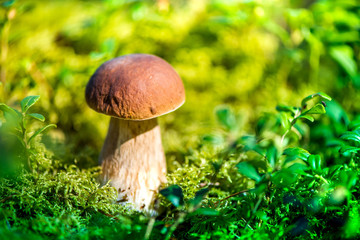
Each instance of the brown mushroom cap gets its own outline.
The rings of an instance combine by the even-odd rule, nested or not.
[[[110,60],[101,65],[92,76],[89,81],[86,88],[86,101],[91,108],[98,112],[122,119],[137,120],[143,120],[157,117],[175,110],[183,104],[185,100],[185,93],[183,84],[179,76],[169,63],[156,56],[145,54],[130,54]]]

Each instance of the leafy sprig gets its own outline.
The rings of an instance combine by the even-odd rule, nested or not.
[[[19,111],[3,103],[0,103],[0,110],[3,112],[4,118],[6,122],[3,124],[7,131],[6,132],[16,137],[21,145],[25,148],[25,155],[29,169],[32,169],[31,159],[32,149],[31,145],[36,137],[48,129],[57,126],[54,124],[49,124],[42,127],[38,129],[30,129],[31,124],[30,123],[33,119],[41,122],[45,122],[45,117],[39,113],[30,113],[29,111],[40,98],[40,96],[27,96],[20,102],[21,110]]]
[[[305,119],[311,121],[309,122],[314,122],[315,119],[314,119],[313,115],[318,114],[325,114],[326,112],[325,108],[326,104],[324,100],[331,101],[332,99],[331,97],[326,94],[322,92],[312,94],[304,98],[301,102],[301,106],[299,107],[292,107],[281,105],[279,105],[275,108],[280,112],[289,112],[291,117],[286,121],[289,121],[288,127],[284,134],[282,135],[281,142],[283,143],[286,136],[292,129],[293,131],[293,127],[299,119]],[[316,102],[312,107],[308,108],[308,102],[312,100],[316,100]]]
[[[168,227],[164,227],[162,231],[166,235],[165,240],[169,240],[176,229],[181,223],[183,223],[187,215],[197,212],[203,215],[217,215],[218,213],[215,209],[201,208],[201,203],[204,198],[209,192],[209,188],[204,188],[200,190],[195,193],[195,197],[191,199],[185,203],[183,193],[181,188],[177,185],[173,185],[159,191],[164,197],[168,200],[177,208],[181,211],[180,212],[177,217],[173,224]]]

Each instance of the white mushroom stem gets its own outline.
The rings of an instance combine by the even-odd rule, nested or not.
[[[155,195],[158,191],[160,185],[166,182],[166,162],[161,140],[160,128],[156,118],[142,121],[134,121],[118,119],[111,117],[109,128],[100,156],[100,163],[103,171],[102,180],[103,184],[110,180],[110,185],[116,188],[118,192],[118,203],[131,203],[138,210],[148,211],[152,206]]]

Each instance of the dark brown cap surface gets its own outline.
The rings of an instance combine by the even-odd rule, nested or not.
[[[146,54],[132,54],[116,58],[106,62],[98,68],[89,81],[86,88],[86,101],[90,107],[99,112],[115,117],[124,119],[135,120],[150,119],[170,112],[181,106],[185,100],[185,93],[183,84],[179,76],[169,63],[158,57]]]

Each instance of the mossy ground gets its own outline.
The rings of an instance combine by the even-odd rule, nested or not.
[[[319,239],[358,238],[359,234],[358,225],[360,221],[358,185],[359,155],[358,129],[360,104],[359,83],[360,15],[359,4],[356,0],[340,1],[208,1],[203,0],[185,1],[11,1],[1,1],[0,17],[1,39],[0,82],[0,101],[20,111],[20,102],[25,96],[40,95],[41,99],[32,107],[31,112],[44,114],[46,124],[53,123],[58,126],[39,136],[26,148],[8,135],[8,121],[1,114],[0,129],[0,239],[158,239],[280,239],[284,238]],[[168,186],[178,185],[182,190],[184,205],[175,207],[166,197],[160,196],[160,215],[154,219],[113,203],[116,193],[112,187],[99,185],[97,178],[100,173],[97,160],[108,126],[109,118],[93,111],[85,104],[84,89],[89,78],[98,66],[106,60],[129,53],[150,53],[164,58],[176,69],[183,80],[186,91],[186,103],[178,110],[159,119],[168,165]],[[315,115],[315,122],[299,119],[288,134],[281,140],[295,116],[290,108],[274,108],[280,104],[301,107],[301,98],[317,92],[327,92],[334,100],[325,102],[326,115]],[[38,121],[28,121],[28,135],[45,125]],[[202,202],[197,205],[192,204],[203,188],[210,191],[201,196]],[[286,148],[307,149],[309,156],[300,149],[290,153]]]

